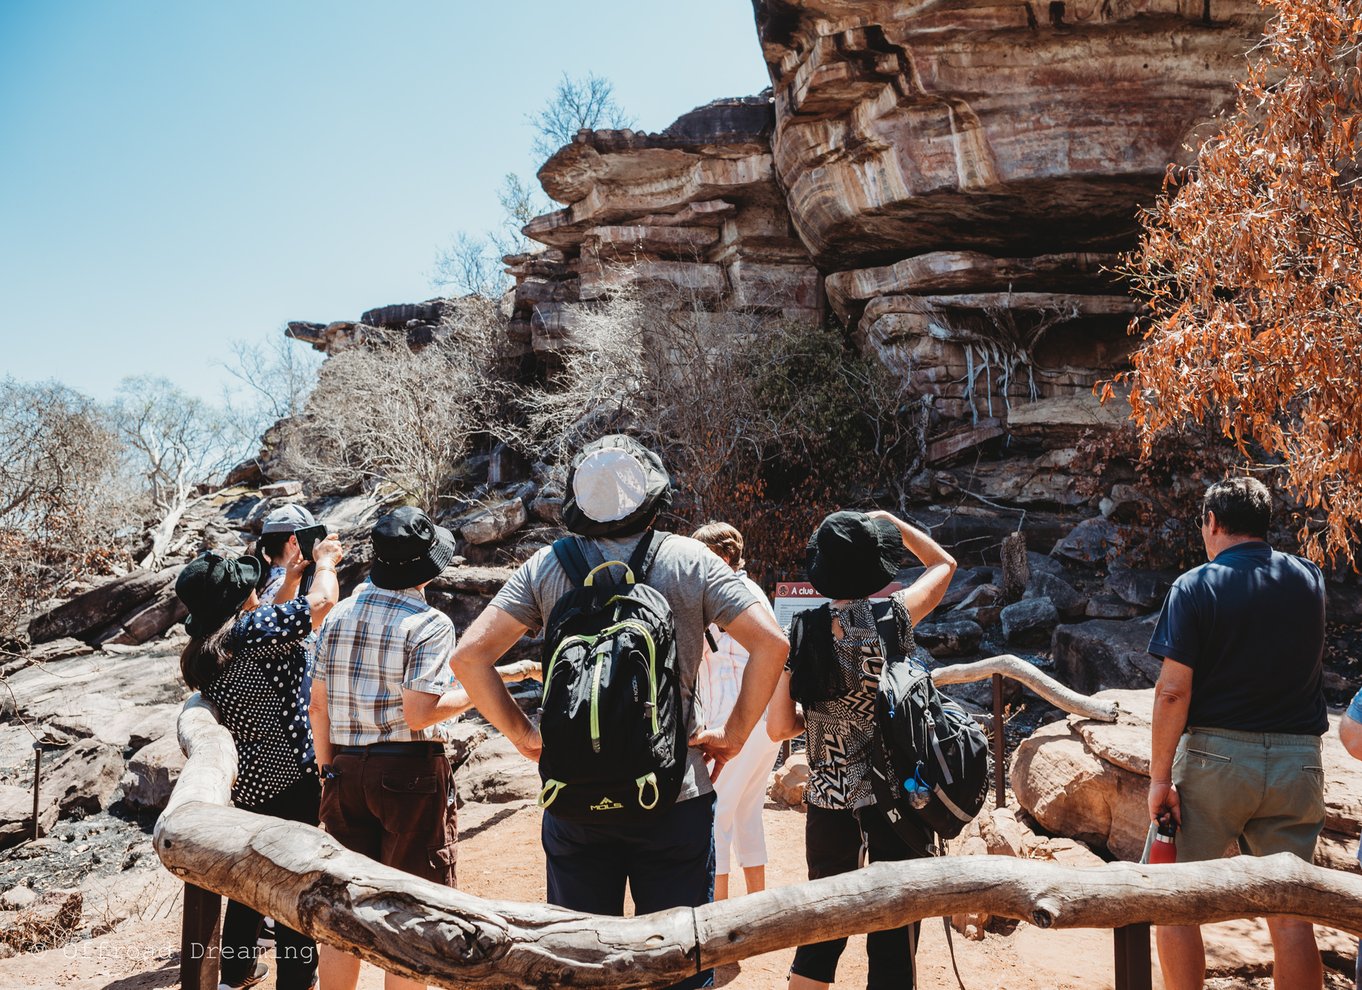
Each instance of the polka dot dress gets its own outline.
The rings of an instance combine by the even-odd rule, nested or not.
[[[310,605],[302,596],[281,605],[267,605],[238,617],[228,641],[234,655],[221,675],[201,691],[217,708],[223,724],[230,732],[238,749],[238,777],[233,790],[233,803],[242,808],[258,807],[298,781],[313,769],[304,762],[311,749],[311,729],[306,710],[301,707],[301,684],[307,664],[305,640],[311,632]]]

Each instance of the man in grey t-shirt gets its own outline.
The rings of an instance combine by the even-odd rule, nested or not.
[[[648,825],[578,825],[545,813],[542,830],[550,903],[586,912],[621,915],[626,882],[639,914],[709,901],[713,879],[713,791],[705,760],[714,761],[714,773],[739,752],[768,703],[788,653],[788,642],[768,611],[757,602],[740,578],[702,543],[671,534],[658,547],[646,579],[670,604],[675,622],[677,663],[692,745],[677,804]],[[670,482],[658,456],[627,436],[608,436],[586,446],[573,462],[564,509],[565,525],[585,539],[588,563],[627,559],[670,499]],[[477,708],[530,759],[539,759],[540,733],[517,707],[492,667],[523,634],[544,627],[553,606],[572,587],[551,548],[544,548],[522,565],[464,635],[453,655],[451,666]],[[711,621],[724,628],[751,653],[737,702],[724,726],[698,726],[692,697],[704,646],[704,633]],[[675,985],[675,990],[707,986],[712,975],[706,971]]]

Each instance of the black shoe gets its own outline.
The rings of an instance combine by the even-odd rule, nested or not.
[[[245,990],[258,984],[267,977],[269,972],[268,968],[263,962],[257,961],[254,966],[254,970],[240,983],[230,984],[223,982],[219,984],[218,990]]]
[[[274,918],[264,917],[258,936],[256,944],[259,948],[264,949],[272,948],[275,944],[276,938]]]

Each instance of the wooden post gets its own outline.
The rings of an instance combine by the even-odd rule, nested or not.
[[[1152,974],[1150,944],[1150,924],[1139,923],[1113,929],[1115,958],[1115,990],[1152,990]]]
[[[1005,756],[1005,747],[1002,690],[1003,686],[1003,676],[995,672],[992,676],[993,721],[993,744],[995,807],[1000,808],[1006,807]]]
[[[216,990],[219,984],[219,953],[221,896],[191,884],[185,883],[180,964],[180,990]]]
[[[35,842],[39,838],[40,830],[40,794],[42,751],[41,743],[34,741],[33,746],[35,760],[33,792],[33,807],[32,838]]]
[[[1025,535],[1018,531],[1004,537],[1001,547],[1001,560],[1003,576],[1002,594],[1005,602],[1013,603],[1021,599],[1030,580],[1029,563]]]

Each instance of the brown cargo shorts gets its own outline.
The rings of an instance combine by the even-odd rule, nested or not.
[[[1192,862],[1221,858],[1237,842],[1241,852],[1259,857],[1287,851],[1310,863],[1324,821],[1323,772],[1320,737],[1192,727],[1181,737],[1173,763],[1173,780],[1180,798],[1182,826],[1177,837],[1177,861]]]
[[[347,848],[410,874],[452,887],[456,883],[457,831],[452,769],[440,743],[386,743],[368,747],[338,748],[331,767],[332,777],[324,781],[319,816],[327,832]]]

